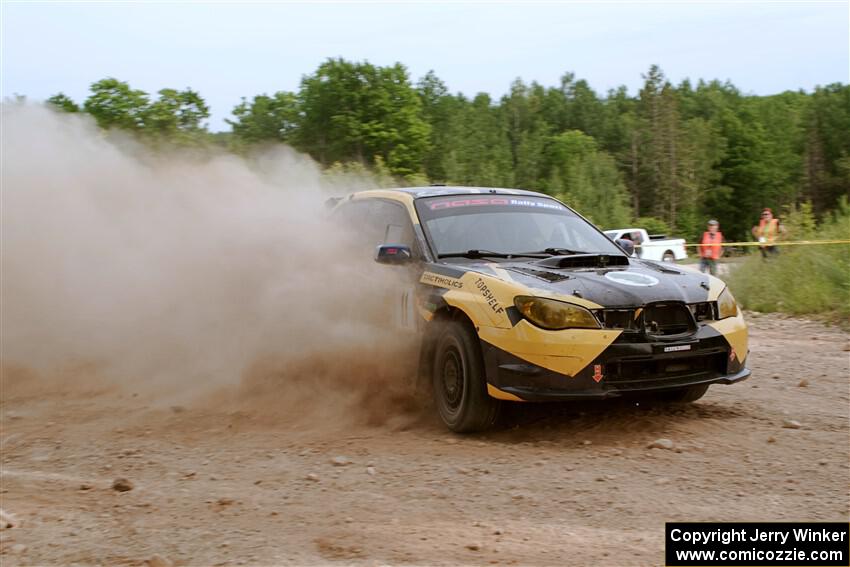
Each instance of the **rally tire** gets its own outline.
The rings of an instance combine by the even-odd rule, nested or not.
[[[709,384],[699,384],[673,390],[666,391],[660,394],[659,398],[663,401],[675,403],[689,403],[697,401],[705,395],[709,387]]]
[[[432,381],[434,401],[440,418],[448,428],[455,432],[464,433],[485,430],[494,425],[500,413],[501,402],[488,395],[482,355],[478,339],[471,327],[457,321],[446,323],[436,341],[432,371]]]

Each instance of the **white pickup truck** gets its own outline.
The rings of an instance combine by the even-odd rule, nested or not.
[[[623,229],[614,229],[603,231],[609,238],[615,241],[621,239],[631,240],[636,245],[635,254],[639,258],[644,259],[671,262],[687,258],[684,239],[669,239],[664,235],[649,235],[645,229],[639,228],[625,228]]]

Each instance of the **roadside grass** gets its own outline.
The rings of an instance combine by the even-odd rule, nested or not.
[[[765,262],[756,249],[730,273],[727,282],[737,301],[746,309],[764,312],[783,312],[796,315],[813,314],[846,326],[850,325],[850,244],[780,247],[780,255]],[[837,210],[819,225],[815,225],[810,209],[805,205],[789,212],[785,223],[788,230],[785,240],[809,239],[814,240],[850,240],[850,206],[845,198]]]

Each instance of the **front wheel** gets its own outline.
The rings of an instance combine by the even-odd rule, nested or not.
[[[681,403],[688,403],[696,401],[703,397],[706,393],[709,387],[709,384],[699,384],[659,393],[657,397],[661,400],[666,402]]]
[[[483,430],[492,426],[497,420],[502,403],[488,395],[482,357],[477,337],[469,327],[458,322],[452,322],[447,324],[443,332],[437,340],[434,356],[432,383],[435,403],[442,421],[454,432],[470,432]]]

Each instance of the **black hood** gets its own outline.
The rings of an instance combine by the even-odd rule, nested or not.
[[[604,268],[594,267],[554,268],[544,265],[539,261],[531,261],[499,263],[498,267],[507,270],[513,280],[533,289],[539,289],[562,295],[572,295],[586,299],[607,308],[638,307],[657,301],[681,301],[687,303],[707,301],[709,286],[708,276],[666,264],[629,258],[627,265],[609,266]]]

